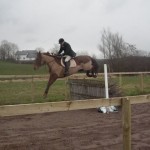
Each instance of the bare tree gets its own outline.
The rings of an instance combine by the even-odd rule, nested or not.
[[[101,43],[99,44],[99,48],[100,52],[104,55],[104,59],[107,59],[107,62],[110,66],[110,70],[113,71],[114,71],[113,66],[115,66],[118,70],[122,67],[120,59],[125,58],[131,56],[137,56],[139,55],[139,51],[136,49],[135,45],[130,44],[125,42],[124,41],[121,35],[118,34],[120,33],[113,33],[108,30],[103,29],[101,37]]]
[[[0,59],[3,60],[10,59],[14,59],[15,57],[15,52],[19,50],[18,46],[14,43],[8,42],[7,40],[3,40],[1,43],[0,48]]]
[[[89,51],[77,51],[77,56],[82,55],[89,55],[88,52]]]
[[[57,44],[53,44],[55,45],[51,48],[50,47],[50,52],[56,54],[57,54],[60,48],[61,47]]]
[[[35,50],[38,52],[44,52],[44,48],[40,47],[37,47]]]
[[[93,53],[92,58],[97,59],[97,57],[95,53],[94,55]]]
[[[135,46],[136,45],[134,45],[127,43],[124,42],[122,36],[117,33],[113,33],[109,31],[111,30],[107,30],[103,29],[101,39],[101,43],[99,44],[99,48],[100,52],[102,52],[104,56],[105,59],[109,59],[111,60],[115,58],[121,58],[129,56],[134,56],[138,54],[138,52]]]
[[[19,52],[19,48],[15,43],[11,43],[10,48],[11,46],[11,55],[13,59],[15,58],[15,54],[18,50]]]

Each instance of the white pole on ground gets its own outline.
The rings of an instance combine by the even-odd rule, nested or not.
[[[107,64],[104,64],[104,73],[105,87],[105,98],[108,99],[109,97],[108,86],[108,82],[107,69]],[[103,113],[107,113],[109,110],[108,111],[107,107],[101,107],[100,106],[99,111]]]
[[[104,64],[104,72],[105,86],[105,98],[108,99],[109,98],[108,85],[108,79],[107,68],[107,64]]]
[[[108,77],[107,68],[107,64],[104,64],[104,73],[105,87],[105,98],[108,99],[109,99],[109,95],[108,82]],[[102,107],[100,108],[100,112],[105,113],[107,113],[115,111],[117,109],[113,106],[108,106],[110,107]]]

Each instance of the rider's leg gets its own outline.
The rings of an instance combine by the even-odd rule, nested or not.
[[[66,56],[65,61],[64,65],[65,63],[65,69],[64,76],[67,76],[69,73],[69,61],[71,58],[71,56]]]

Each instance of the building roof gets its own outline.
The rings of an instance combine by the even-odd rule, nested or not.
[[[37,51],[35,50],[23,50],[21,51],[17,51],[15,55],[27,55],[28,58],[35,58],[37,54]]]

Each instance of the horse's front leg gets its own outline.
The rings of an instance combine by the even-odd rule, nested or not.
[[[56,74],[51,74],[49,78],[49,82],[48,80],[47,86],[44,93],[43,97],[46,98],[49,90],[49,87],[55,82],[58,77]]]

